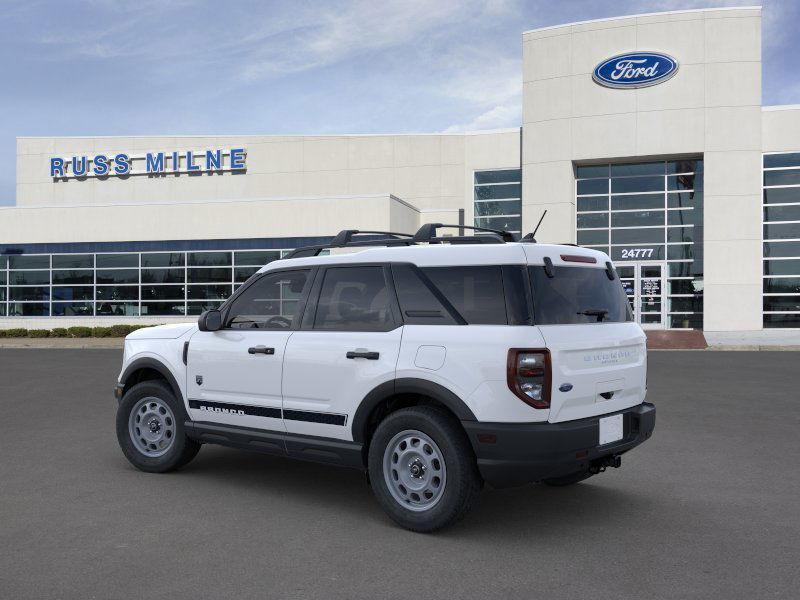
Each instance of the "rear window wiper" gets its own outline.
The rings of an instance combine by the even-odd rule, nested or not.
[[[577,312],[578,315],[593,316],[597,317],[597,322],[602,322],[609,312],[607,309],[585,309],[587,310]]]

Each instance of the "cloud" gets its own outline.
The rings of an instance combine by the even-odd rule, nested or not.
[[[519,103],[510,103],[512,104],[498,105],[480,114],[469,122],[460,124],[452,125],[443,130],[444,133],[455,133],[485,130],[502,129],[517,126],[521,123],[521,112]]]
[[[464,14],[475,14],[476,2],[465,3],[448,0],[431,3],[420,0],[386,3],[361,1],[339,6],[331,6],[315,12],[298,15],[292,21],[292,27],[250,40],[252,50],[245,65],[239,71],[240,77],[246,81],[251,81],[305,71],[334,64],[361,55],[415,43],[428,34],[433,35],[462,19]]]

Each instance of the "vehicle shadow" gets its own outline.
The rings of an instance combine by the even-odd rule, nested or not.
[[[602,475],[574,485],[560,488],[541,485],[533,485],[497,490],[485,487],[474,510],[459,524],[438,534],[456,538],[488,539],[500,536],[517,536],[534,532],[540,538],[563,536],[571,531],[582,532],[596,523],[625,525],[631,518],[646,517],[653,509],[653,498],[626,485],[604,479]],[[376,526],[395,527],[383,513],[377,503],[363,473],[355,470],[207,445],[192,463],[178,473],[215,488],[223,485],[231,491],[240,488],[300,504],[314,504],[324,500],[326,508],[373,522]]]

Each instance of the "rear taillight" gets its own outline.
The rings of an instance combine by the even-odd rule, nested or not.
[[[508,386],[514,394],[527,404],[538,409],[550,408],[551,368],[549,351],[545,349],[509,349],[507,364],[507,378]]]

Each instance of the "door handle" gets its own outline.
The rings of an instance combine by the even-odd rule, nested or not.
[[[274,355],[275,351],[274,348],[261,345],[257,346],[248,348],[248,353],[252,355],[257,354]]]
[[[369,360],[379,360],[379,352],[371,351],[349,351],[345,354],[347,359],[363,358]]]

